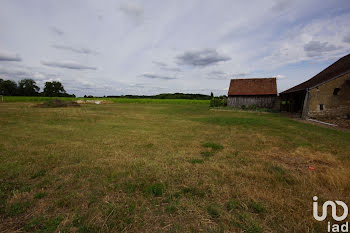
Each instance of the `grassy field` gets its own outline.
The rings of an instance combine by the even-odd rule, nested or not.
[[[148,98],[143,99],[121,98],[85,98],[59,97],[37,97],[17,96],[5,96],[4,98],[4,102],[41,102],[54,99],[67,100],[74,100],[72,101],[81,100],[102,100],[111,101],[115,103],[137,103],[144,104],[148,103],[157,104],[202,104],[209,105],[210,100],[202,100],[180,99],[146,99]]]
[[[299,122],[271,113],[209,110],[206,104],[169,104],[165,101],[160,104],[136,104],[118,103],[98,105],[86,104],[80,107],[60,108],[32,108],[30,103],[0,103],[0,232],[251,232],[326,232],[326,223],[318,223],[312,216],[312,197],[317,194],[320,202],[327,200],[340,200],[350,204],[350,134]]]

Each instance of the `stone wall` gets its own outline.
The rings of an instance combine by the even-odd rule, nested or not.
[[[340,77],[327,82],[309,91],[309,98],[308,117],[342,117],[346,116],[350,114],[350,73]]]
[[[265,95],[267,96],[229,96],[227,101],[227,105],[231,107],[240,107],[243,105],[245,105],[247,107],[252,105],[256,105],[257,107],[264,108],[273,108],[276,100],[277,96],[269,95]]]

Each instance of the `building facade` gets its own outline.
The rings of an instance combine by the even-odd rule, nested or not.
[[[246,106],[244,107],[255,106],[261,108],[274,108],[276,103],[277,93],[277,89],[276,78],[254,78],[252,79],[232,79],[230,83],[230,88],[229,86],[227,105],[230,107],[241,107]]]
[[[318,117],[345,117],[347,118],[350,113],[350,73],[348,73],[339,77],[338,77],[316,87],[309,90],[307,99],[308,103],[307,112],[305,116],[317,118]]]
[[[282,109],[291,112],[299,112],[303,118],[324,118],[322,117],[334,118],[339,117],[346,118],[350,118],[350,54],[340,59],[307,81],[285,91],[280,94],[283,103],[284,102],[288,104]]]

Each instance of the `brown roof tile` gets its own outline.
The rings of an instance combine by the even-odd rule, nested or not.
[[[276,95],[277,91],[276,78],[252,78],[250,79],[231,79],[230,85],[228,93],[229,97],[231,95]]]
[[[285,91],[281,94],[288,93],[289,93],[303,90],[317,86],[320,84],[328,81],[339,76],[347,73],[350,72],[350,54],[348,54],[337,61],[316,75],[310,79],[304,82]]]

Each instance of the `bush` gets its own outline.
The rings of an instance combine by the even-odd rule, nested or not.
[[[227,99],[225,98],[219,98],[215,97],[211,99],[210,103],[210,107],[222,107],[227,106]]]
[[[254,105],[249,105],[246,109],[255,111],[256,110],[258,109],[257,105],[253,104]]]

